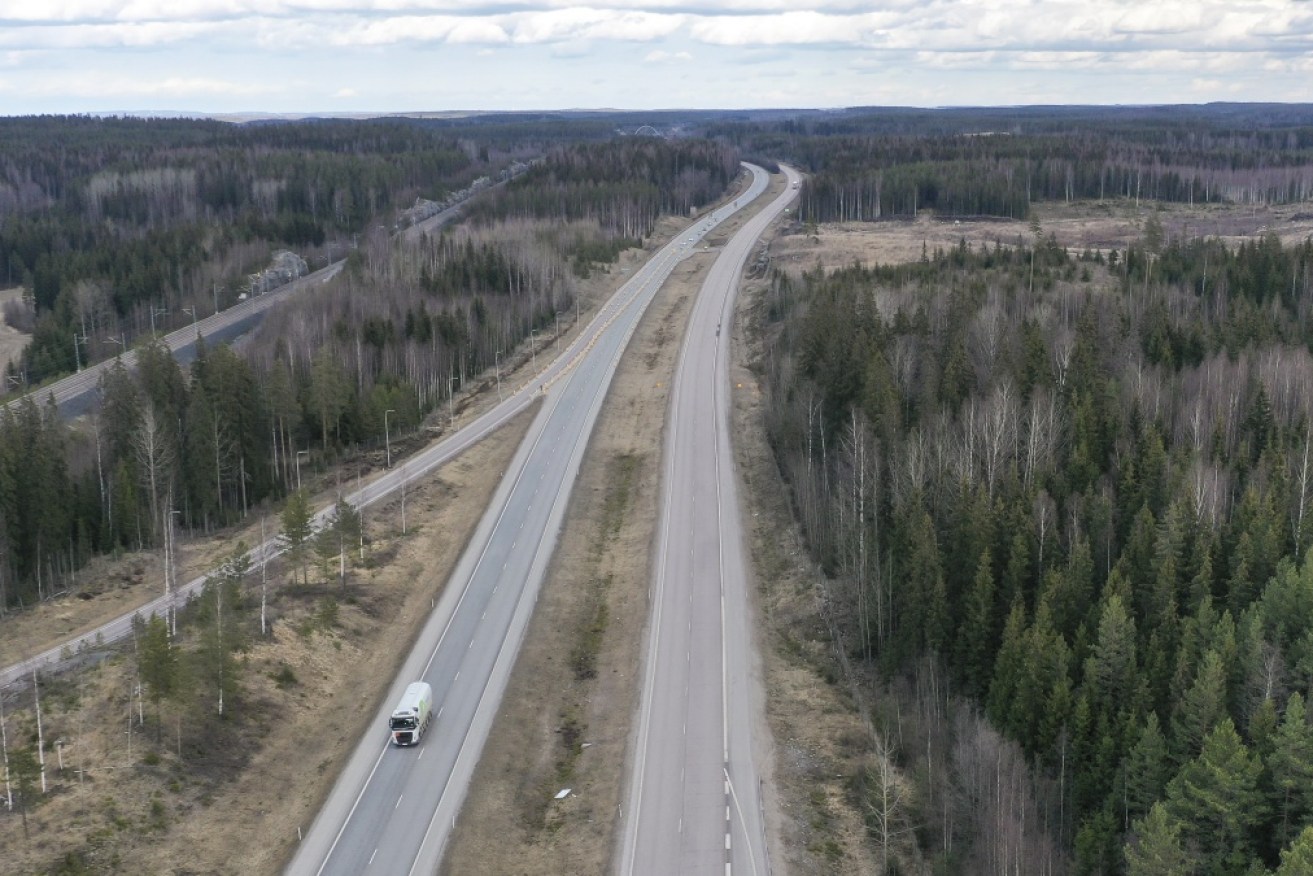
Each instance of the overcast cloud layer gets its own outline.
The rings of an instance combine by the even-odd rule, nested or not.
[[[1003,105],[1033,103],[1150,103],[1313,100],[1313,0],[1053,0],[809,0],[691,0],[602,0],[586,4],[554,0],[0,0],[0,113],[142,110],[388,111],[469,109],[803,107],[868,105]]]

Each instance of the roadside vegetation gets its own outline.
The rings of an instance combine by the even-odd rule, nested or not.
[[[1313,275],[1313,245],[1284,246],[1272,236],[1235,248],[1197,239],[1162,240],[1151,216],[1142,240],[1123,251],[1068,253],[1038,231],[1024,246],[940,249],[913,264],[774,275],[764,305],[774,341],[765,345],[769,435],[813,554],[829,577],[843,650],[873,692],[873,717],[900,762],[927,766],[903,815],[921,852],[949,868],[990,873],[1005,864],[1088,873],[1153,873],[1169,855],[1181,872],[1240,872],[1297,855],[1313,813],[1293,777],[1313,771],[1313,732],[1306,718],[1313,567],[1307,564],[1313,372],[1305,311]]]

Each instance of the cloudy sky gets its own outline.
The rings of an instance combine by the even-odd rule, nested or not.
[[[150,110],[318,112],[492,109],[834,107],[875,104],[915,106],[1238,101],[1313,101],[1313,0],[0,0],[0,114]]]

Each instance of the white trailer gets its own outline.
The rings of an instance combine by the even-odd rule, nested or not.
[[[394,743],[399,746],[413,745],[419,742],[431,719],[433,699],[431,686],[424,682],[415,682],[408,685],[399,703],[390,716],[389,725]]]

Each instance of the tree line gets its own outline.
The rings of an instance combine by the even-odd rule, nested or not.
[[[653,137],[627,137],[596,142],[576,143],[554,149],[522,176],[474,207],[470,215],[476,221],[522,216],[570,222],[581,219],[599,224],[611,236],[625,240],[639,239],[650,234],[657,218],[662,215],[687,216],[691,209],[707,204],[723,193],[739,169],[738,151],[721,143],[702,139],[669,141]]]
[[[200,343],[194,363],[182,370],[162,344],[151,341],[138,348],[136,369],[113,366],[102,379],[100,408],[85,425],[70,426],[32,395],[0,417],[0,609],[31,603],[67,588],[90,556],[120,550],[162,549],[167,569],[180,533],[212,530],[241,520],[249,510],[284,497],[303,484],[303,473],[417,429],[431,413],[439,420],[470,381],[506,365],[525,338],[546,338],[574,321],[578,280],[635,241],[621,237],[597,215],[570,220],[491,216],[438,233],[393,237],[378,228],[364,234],[339,275],[310,294],[281,301],[243,343],[242,353]],[[686,162],[663,147],[658,153],[692,165],[708,154],[706,145],[688,141]],[[616,204],[647,204],[646,190],[615,191]],[[602,149],[603,165],[615,172],[616,153]],[[553,177],[541,186],[559,192]]]
[[[903,743],[906,762],[976,764],[951,787],[931,783],[908,818],[924,855],[972,869],[1067,867],[1078,873],[1264,873],[1313,850],[1313,733],[1305,707],[1313,691],[1313,560],[1308,558],[1313,487],[1313,330],[1308,316],[1313,243],[1285,247],[1273,237],[1231,248],[1213,240],[1161,240],[1150,221],[1145,240],[1121,252],[1070,254],[1041,233],[1012,247],[960,245],[909,265],[774,276],[765,300],[768,431],[811,548],[830,577],[847,652],[894,688],[942,691],[919,719],[939,729]],[[968,703],[952,727],[936,716],[950,687]],[[1009,762],[1014,785],[993,783],[1007,744],[1025,754]],[[971,818],[949,818],[950,798],[975,809]],[[995,727],[1010,743],[988,742]]]
[[[799,214],[804,221],[869,221],[933,210],[942,215],[987,215],[1025,219],[1034,201],[1128,199],[1195,203],[1218,202],[1277,204],[1306,202],[1313,194],[1313,115],[1296,110],[1260,117],[1230,114],[1220,110],[1183,114],[1174,108],[1147,108],[1131,111],[1089,108],[1037,110],[852,111],[840,117],[802,117],[780,121],[710,125],[707,130],[746,151],[789,160],[810,174],[801,191]]]
[[[295,125],[238,126],[211,121],[62,118],[0,119],[0,282],[26,288],[27,308],[14,314],[36,334],[12,374],[33,383],[110,355],[136,334],[185,322],[235,300],[250,273],[266,268],[271,249],[292,248],[313,259],[342,253],[345,241],[421,195],[439,199],[508,163],[510,157],[414,126],[387,122],[330,122]]]

